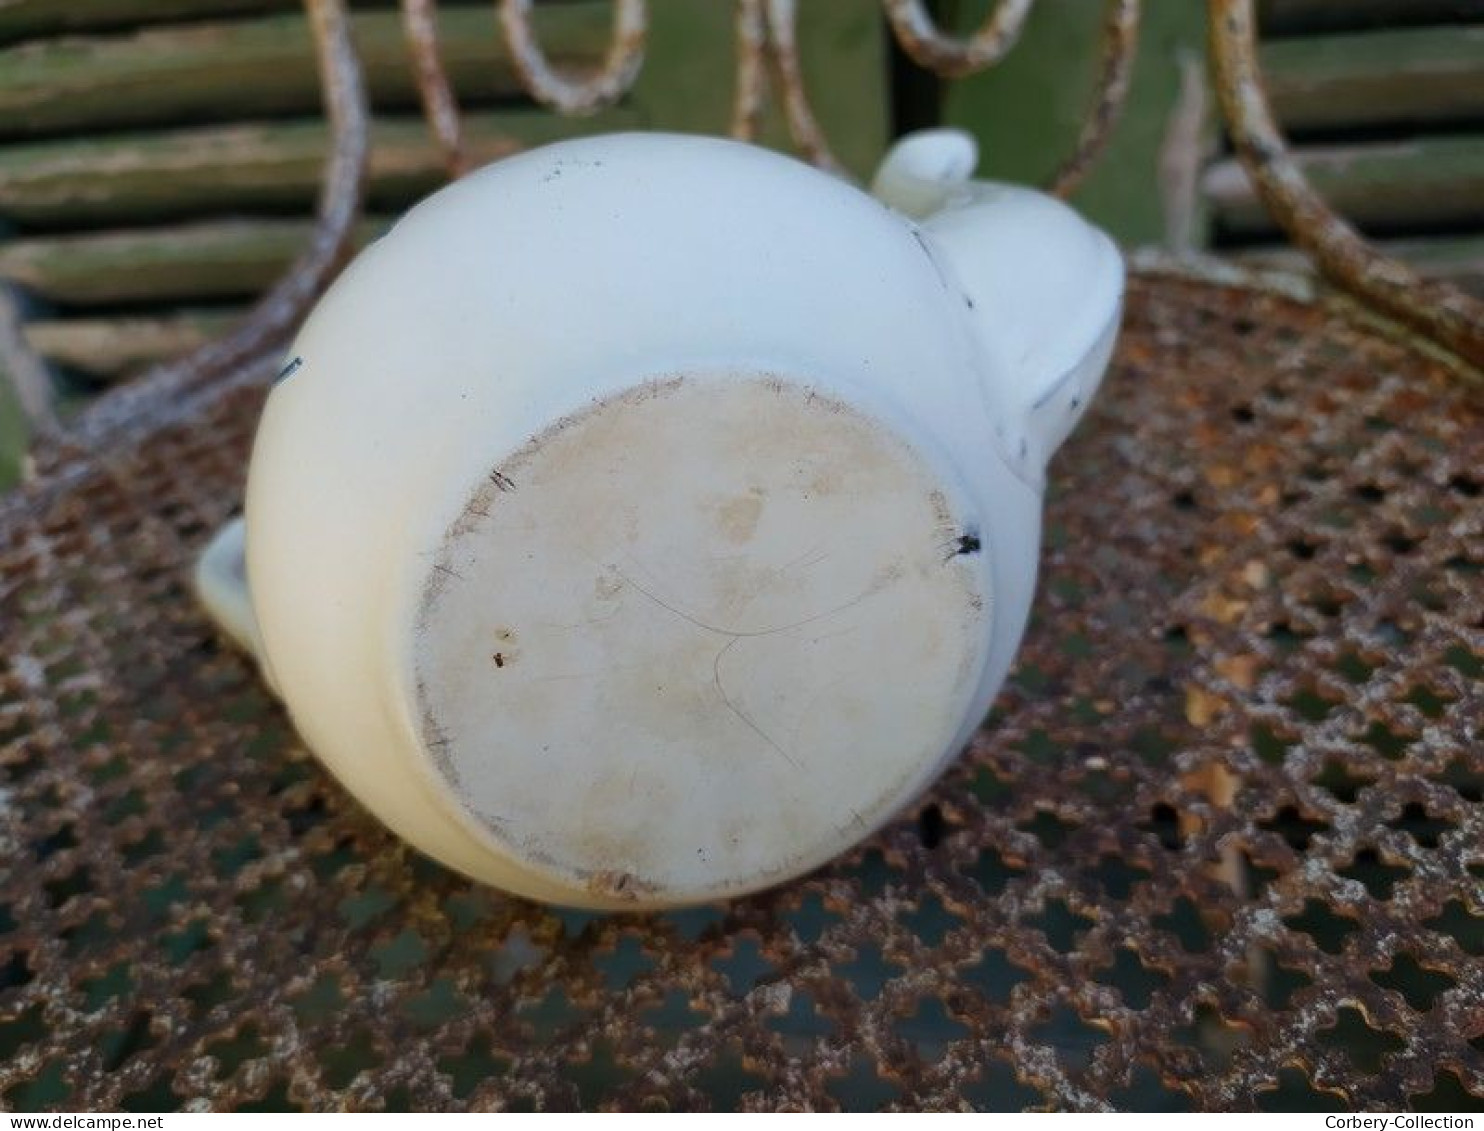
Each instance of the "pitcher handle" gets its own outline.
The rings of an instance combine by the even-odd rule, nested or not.
[[[223,525],[203,550],[197,562],[193,580],[197,598],[216,625],[235,645],[255,658],[269,687],[277,694],[277,687],[266,659],[258,624],[252,605],[246,572],[245,554],[246,540],[244,519],[237,517]]]

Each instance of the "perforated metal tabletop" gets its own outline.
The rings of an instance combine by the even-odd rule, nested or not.
[[[801,882],[731,905],[645,918],[565,915],[496,894],[418,857],[365,815],[310,757],[247,660],[223,647],[187,593],[191,557],[240,496],[246,450],[271,367],[252,364],[87,453],[51,447],[34,484],[0,504],[0,756],[5,778],[0,879],[0,1097],[8,1108],[814,1108],[1475,1109],[1484,1105],[1484,424],[1478,400],[1426,354],[1357,326],[1335,309],[1188,279],[1137,277],[1115,370],[1089,421],[1054,465],[1042,583],[1029,636],[1010,684],[966,755],[921,804],[855,854]]]

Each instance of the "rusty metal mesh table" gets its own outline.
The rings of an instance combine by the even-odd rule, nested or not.
[[[0,1095],[9,1108],[793,1107],[1480,1108],[1484,1081],[1484,411],[1422,354],[1354,328],[1331,309],[1189,280],[1138,278],[1116,367],[1092,418],[1054,467],[1040,598],[1016,673],[971,749],[922,803],[852,856],[785,889],[727,906],[645,918],[565,915],[501,896],[425,861],[382,830],[311,759],[245,659],[221,647],[187,592],[191,556],[236,503],[267,370],[244,370],[97,457],[52,451],[35,484],[0,505],[0,727],[5,865],[0,883]]]

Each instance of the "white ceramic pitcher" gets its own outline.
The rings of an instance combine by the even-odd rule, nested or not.
[[[970,181],[976,153],[967,135],[939,130],[900,142],[878,174],[874,197],[787,157],[725,140],[637,133],[565,142],[499,162],[433,194],[351,264],[303,326],[267,403],[253,450],[244,521],[222,531],[200,561],[197,591],[218,623],[255,654],[309,746],[360,801],[401,836],[445,864],[524,897],[597,908],[670,906],[742,894],[803,874],[860,840],[918,795],[966,742],[1002,682],[1028,617],[1038,556],[1043,469],[1101,381],[1116,334],[1124,274],[1115,245],[1062,204],[1033,191]]]

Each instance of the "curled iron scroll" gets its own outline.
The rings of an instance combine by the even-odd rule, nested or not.
[[[518,72],[528,92],[538,101],[565,114],[576,115],[591,114],[618,101],[632,86],[642,66],[648,19],[647,0],[614,0],[613,38],[602,64],[592,75],[575,78],[558,73],[541,50],[532,23],[533,0],[499,0],[500,20]]]
[[[1218,97],[1233,144],[1267,211],[1334,285],[1371,307],[1407,325],[1479,369],[1484,369],[1484,303],[1452,284],[1424,279],[1405,264],[1380,253],[1321,199],[1293,159],[1274,118],[1263,85],[1257,54],[1257,32],[1253,0],[1209,0],[1210,45]]]
[[[1140,0],[1107,0],[1100,71],[1092,104],[1084,119],[1074,150],[1053,175],[1048,185],[1049,191],[1062,198],[1070,197],[1101,157],[1125,106],[1132,80],[1137,48],[1141,13]]]
[[[964,40],[943,33],[922,0],[884,0],[885,11],[895,36],[905,52],[917,63],[945,77],[960,77],[972,74],[998,62],[1013,48],[1036,0],[999,0],[976,31]]]
[[[403,30],[408,43],[423,112],[451,178],[457,178],[469,169],[456,97],[442,62],[438,46],[435,0],[402,0]]]

